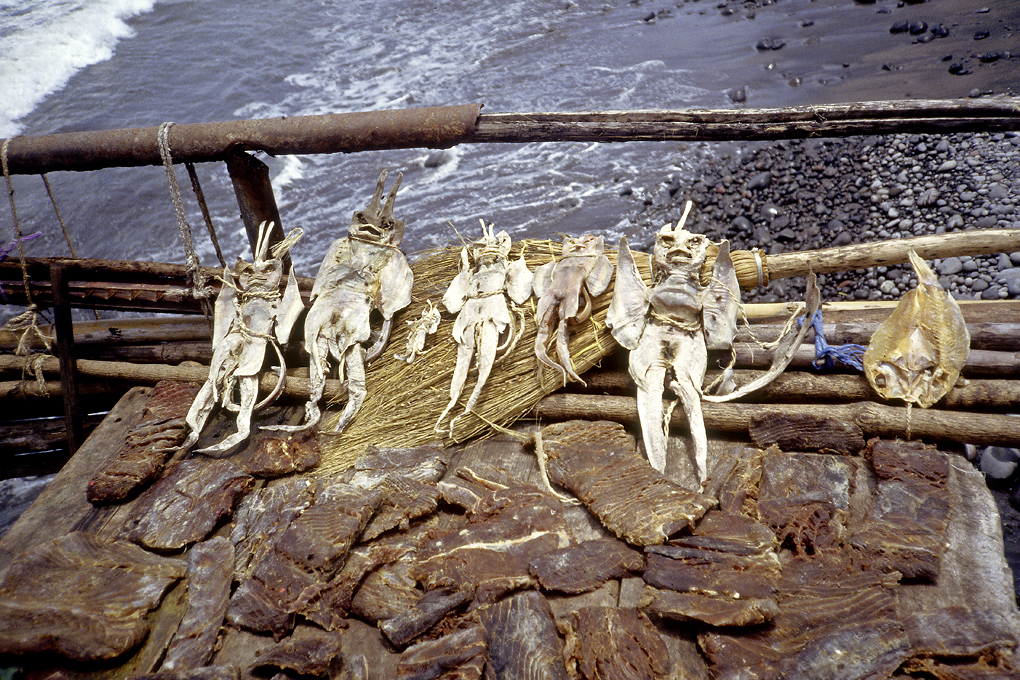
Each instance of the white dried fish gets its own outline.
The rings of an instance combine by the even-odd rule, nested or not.
[[[664,470],[669,422],[676,402],[664,407],[662,397],[666,384],[676,394],[685,411],[692,437],[699,476],[703,483],[707,474],[707,438],[700,400],[726,401],[739,397],[769,382],[786,367],[806,329],[786,334],[774,355],[774,365],[766,375],[747,386],[725,395],[703,395],[702,387],[707,367],[708,349],[726,349],[732,346],[739,307],[739,286],[726,240],[714,245],[703,236],[682,229],[692,205],[688,201],[685,213],[675,228],[665,225],[657,235],[651,265],[653,281],[649,288],[642,279],[625,238],[620,241],[615,288],[607,319],[615,339],[629,351],[629,371],[637,386],[637,401],[645,449],[651,465],[660,471]],[[719,250],[708,282],[701,281],[701,270],[712,247]],[[809,278],[809,298],[817,309],[819,295],[812,274]]]
[[[380,204],[388,171],[383,170],[379,176],[375,192],[367,209],[354,211],[348,235],[333,242],[322,262],[311,293],[312,305],[305,320],[305,348],[309,355],[311,393],[305,408],[305,423],[295,426],[271,426],[264,429],[295,431],[312,428],[322,417],[317,403],[322,397],[331,357],[337,362],[340,379],[346,382],[349,398],[333,431],[341,432],[354,417],[367,395],[365,377],[367,364],[382,354],[390,335],[394,313],[410,304],[413,274],[400,247],[405,229],[404,222],[393,217],[393,206],[402,175],[398,175],[384,202]],[[377,310],[383,318],[382,329],[372,329],[370,317],[373,310]]]
[[[589,318],[591,310],[591,297],[602,294],[608,287],[613,275],[613,267],[604,253],[604,239],[589,234],[579,237],[564,236],[561,254],[559,259],[536,268],[533,285],[534,294],[539,298],[535,315],[538,331],[535,343],[535,355],[542,364],[560,371],[565,386],[569,378],[585,384],[573,369],[568,346],[569,324],[583,322]],[[555,327],[556,334],[557,361],[550,359],[546,347]],[[579,306],[583,298],[585,307]]]
[[[443,431],[441,425],[460,397],[473,359],[478,369],[477,381],[461,415],[470,412],[477,403],[499,351],[512,349],[521,332],[515,328],[507,301],[521,305],[530,297],[533,277],[523,258],[523,251],[518,261],[510,262],[511,239],[505,230],[494,234],[494,224],[482,222],[483,238],[462,249],[460,271],[454,278],[443,298],[443,304],[448,311],[457,315],[453,331],[454,338],[458,345],[458,354],[450,391],[450,401],[437,421],[436,432]],[[449,432],[453,430],[457,416],[449,423]]]
[[[204,448],[202,452],[223,452],[247,439],[250,433],[250,423],[253,412],[273,401],[283,390],[286,375],[284,359],[280,346],[288,341],[292,328],[304,308],[293,269],[289,272],[283,292],[279,289],[283,281],[283,257],[303,234],[300,228],[293,229],[288,237],[272,248],[271,257],[267,257],[269,249],[268,239],[273,223],[260,224],[254,263],[248,264],[239,257],[233,269],[226,268],[222,279],[223,285],[214,307],[213,354],[208,378],[196,396],[186,417],[190,432],[182,448],[193,446],[217,403],[229,410],[236,411],[237,431],[217,444]],[[259,377],[267,348],[271,345],[279,359],[279,376],[276,388],[260,403],[256,405]],[[240,395],[239,402],[234,402],[235,387]]]

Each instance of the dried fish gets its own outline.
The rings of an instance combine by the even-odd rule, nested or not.
[[[450,401],[437,421],[436,432],[443,431],[441,424],[456,405],[467,378],[473,359],[478,369],[477,381],[461,415],[471,412],[478,401],[499,352],[505,350],[508,354],[521,335],[521,331],[514,327],[507,300],[520,305],[530,297],[533,277],[523,258],[523,251],[519,259],[510,264],[511,239],[505,230],[494,234],[494,224],[482,222],[483,238],[462,249],[460,270],[450,284],[443,298],[443,304],[448,311],[458,315],[452,333],[458,345],[457,359],[450,390]],[[453,431],[454,423],[460,416],[455,416],[449,424],[449,431]]]
[[[87,498],[95,503],[123,500],[137,490],[151,483],[161,472],[168,457],[180,446],[187,432],[187,425],[184,418],[199,389],[196,385],[165,380],[156,384],[142,413],[142,419],[128,434],[120,451],[99,470],[90,481],[87,488]]]
[[[205,538],[216,526],[222,518],[228,516],[254,485],[254,479],[229,460],[210,460],[197,458],[183,461],[172,468],[137,500],[131,508],[131,519],[125,524],[125,532],[131,540],[153,550],[175,550]]]
[[[74,532],[31,548],[17,558],[0,581],[0,653],[55,652],[73,660],[113,659],[140,644],[148,632],[147,612],[157,607],[170,586],[185,575],[187,568],[183,560],[155,555],[125,541],[110,542],[82,532]]]
[[[538,331],[535,343],[535,355],[541,363],[561,372],[564,385],[571,379],[585,384],[573,369],[568,346],[570,324],[582,323],[590,317],[592,297],[603,293],[608,287],[613,275],[613,268],[608,258],[603,254],[604,244],[603,237],[589,234],[579,237],[564,236],[560,258],[536,268],[532,290],[539,299],[535,316]],[[552,361],[545,347],[556,328],[556,347],[558,361]],[[583,298],[584,308],[579,307]]]
[[[702,494],[683,488],[653,469],[638,456],[633,439],[619,423],[606,421],[570,421],[546,426],[542,435],[549,460],[549,474],[552,481],[572,491],[608,529],[631,544],[641,546],[663,543],[672,535],[693,525],[716,502]]]
[[[273,224],[264,222],[260,225],[254,261],[251,265],[238,258],[233,269],[225,268],[222,289],[216,301],[212,345],[214,349],[208,378],[199,391],[186,417],[191,431],[182,448],[188,448],[197,441],[207,420],[218,403],[228,410],[236,411],[237,432],[201,450],[208,453],[225,451],[249,438],[252,413],[273,401],[282,392],[286,374],[286,367],[280,346],[288,341],[293,327],[304,308],[293,269],[289,273],[284,284],[283,257],[302,236],[302,229],[293,229],[288,237],[272,247],[270,256],[269,235]],[[275,350],[279,362],[277,387],[260,403],[256,404],[259,378],[269,344]],[[234,403],[235,389],[239,390],[240,402]]]
[[[380,206],[388,171],[383,170],[379,176],[375,192],[368,208],[354,212],[348,235],[333,242],[322,262],[311,292],[311,306],[304,323],[304,344],[309,356],[311,392],[305,407],[304,424],[268,426],[264,429],[291,431],[310,429],[322,418],[318,403],[322,397],[331,358],[337,360],[340,379],[347,383],[348,401],[333,431],[342,432],[357,413],[366,396],[366,365],[382,354],[389,339],[394,315],[410,303],[414,276],[400,247],[405,231],[404,221],[393,218],[394,201],[402,178],[401,173]],[[379,311],[383,320],[381,330],[372,329],[370,318],[373,311]]]
[[[704,395],[702,387],[707,367],[708,349],[728,349],[732,346],[739,306],[739,286],[726,241],[713,245],[704,236],[686,231],[683,226],[692,205],[689,201],[685,213],[674,229],[667,224],[658,232],[651,262],[652,288],[642,280],[625,237],[620,242],[614,296],[608,312],[607,322],[616,341],[629,351],[629,371],[637,386],[638,408],[646,454],[653,467],[660,472],[664,470],[668,429],[675,401],[666,408],[661,398],[667,385],[678,397],[686,414],[693,441],[698,473],[703,483],[707,475],[707,440],[700,400],[729,401],[759,388],[774,379],[793,358],[793,353],[807,329],[787,332],[774,353],[773,366],[765,375],[734,392],[724,395]],[[712,247],[718,251],[709,281],[702,283],[702,269]],[[818,294],[813,275],[808,280],[809,297],[817,306]],[[809,302],[809,314],[814,312]]]
[[[926,409],[937,402],[954,386],[967,359],[970,345],[969,333],[958,303],[940,286],[934,273],[921,257],[909,250],[909,258],[918,279],[918,286],[905,294],[893,312],[874,332],[863,360],[866,376],[877,393],[886,399],[898,398]]]
[[[435,333],[438,329],[441,318],[440,310],[433,305],[432,301],[428,299],[426,308],[418,319],[405,322],[411,327],[408,337],[405,352],[393,356],[397,359],[412,364],[418,355],[426,353],[425,344],[428,335]]]

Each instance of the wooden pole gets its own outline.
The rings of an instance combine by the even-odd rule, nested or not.
[[[770,279],[798,276],[806,276],[809,270],[817,274],[847,271],[864,268],[900,264],[908,261],[908,251],[912,250],[925,260],[957,256],[1015,252],[1020,250],[1020,229],[974,229],[961,232],[890,240],[808,251],[791,252],[767,256],[767,268]]]
[[[209,366],[173,366],[162,364],[146,364],[78,359],[76,363],[79,375],[133,383],[154,384],[162,380],[202,383],[208,378]],[[289,374],[282,395],[290,398],[307,399],[310,393],[310,382],[308,378]],[[331,400],[344,398],[348,392],[340,380],[327,380],[323,398]],[[12,355],[0,355],[0,371],[24,370],[28,360]],[[277,380],[276,372],[260,375],[260,389],[264,392],[269,392],[275,387]],[[61,363],[55,356],[42,360],[41,366],[43,373],[59,373]]]
[[[264,151],[272,155],[332,153],[398,148],[441,148],[463,143],[523,143],[561,141],[602,142],[649,141],[717,141],[783,139],[902,133],[996,132],[1020,129],[1020,98],[1002,97],[993,99],[915,100],[842,104],[769,109],[500,113],[480,113],[481,104],[455,106],[176,125],[171,153],[176,163],[219,161],[235,149]],[[11,174],[36,174],[59,170],[88,170],[118,166],[157,165],[161,163],[156,142],[158,127],[82,132],[10,139],[8,154]]]
[[[834,418],[859,425],[865,435],[889,438],[907,437],[939,441],[946,440],[972,444],[1015,447],[1020,446],[1020,418],[1005,415],[913,408],[895,407],[869,402],[859,402],[848,404],[777,404],[703,403],[703,411],[706,428],[719,431],[746,434],[752,417],[776,413]],[[628,423],[638,423],[637,400],[631,397],[558,393],[543,398],[531,413],[531,417],[540,420],[605,419]],[[671,427],[686,427],[686,415],[678,409],[673,414]]]
[[[274,223],[269,238],[270,246],[284,239],[284,230],[275,198],[267,165],[253,156],[240,150],[235,150],[226,157],[226,164],[237,199],[243,224],[244,224],[253,256],[257,247],[259,226],[263,221]],[[285,273],[290,267],[289,253],[284,259]]]
[[[61,263],[51,266],[51,278],[53,293],[55,329],[60,370],[60,376],[65,415],[65,425],[68,450],[73,454],[83,442],[85,438],[79,403],[77,370],[74,357],[74,333],[67,287],[67,266]]]

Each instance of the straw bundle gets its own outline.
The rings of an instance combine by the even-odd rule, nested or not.
[[[541,398],[563,387],[560,373],[540,367],[533,353],[537,330],[534,317],[537,302],[533,296],[522,309],[524,331],[510,353],[497,360],[474,411],[459,418],[451,435],[448,420],[463,412],[464,404],[475,384],[477,373],[473,365],[458,404],[443,423],[444,432],[435,432],[436,422],[447,405],[458,350],[452,334],[455,317],[442,308],[443,316],[438,332],[427,337],[426,352],[409,364],[394,357],[404,351],[410,329],[408,322],[418,319],[430,300],[437,305],[460,267],[460,247],[426,252],[411,264],[415,276],[412,303],[395,317],[393,331],[385,354],[370,366],[367,376],[367,396],[357,416],[340,436],[326,434],[337,417],[327,419],[321,439],[323,459],[319,467],[320,474],[333,474],[351,466],[369,445],[384,440],[389,447],[409,447],[437,441],[450,444],[481,435],[490,435],[528,413]],[[613,288],[594,299],[591,319],[573,327],[569,344],[575,370],[583,374],[616,348],[605,322]],[[530,270],[549,262],[560,252],[561,244],[546,240],[528,240],[514,244],[510,257],[514,261],[523,251]],[[636,254],[646,279],[650,279],[646,258]],[[606,254],[616,268],[616,250],[608,248]]]

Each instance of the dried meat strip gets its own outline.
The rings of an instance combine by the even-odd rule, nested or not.
[[[141,420],[128,434],[120,451],[99,470],[88,483],[86,493],[89,500],[95,503],[106,503],[124,500],[134,492],[150,484],[160,473],[166,461],[182,442],[186,434],[185,416],[198,389],[199,385],[169,381],[161,381],[155,385],[143,412]]]
[[[669,677],[670,669],[669,651],[655,627],[644,614],[633,608],[595,607],[583,607],[572,615],[572,627],[576,645],[573,656],[577,663],[582,677],[588,680],[615,679],[637,679],[657,680]]]
[[[542,435],[551,479],[574,493],[611,532],[635,545],[642,546],[663,543],[672,535],[694,524],[716,502],[705,495],[685,489],[659,473],[637,454],[634,440],[619,423],[604,421],[571,421],[551,425],[545,428]]]
[[[366,577],[385,565],[412,558],[416,545],[405,539],[395,539],[388,541],[378,541],[353,548],[347,558],[343,567],[300,612],[304,617],[327,630],[333,630],[344,625],[346,617],[353,607],[355,591],[360,593]],[[393,616],[396,612],[406,610],[417,601],[421,593],[416,587],[416,581],[408,577],[409,583],[402,580],[395,583],[390,579],[384,577],[385,585],[373,583],[364,597],[377,607],[374,613],[384,609],[388,614],[369,619],[376,620]],[[404,591],[409,586],[414,595]],[[384,589],[384,585],[397,586]],[[408,565],[403,571],[410,570]]]
[[[866,446],[860,424],[833,417],[810,414],[792,414],[777,410],[764,412],[752,415],[749,424],[749,433],[756,445],[765,450],[774,444],[786,452],[816,452],[840,455],[856,455]]]
[[[234,552],[232,544],[225,537],[215,537],[192,547],[189,553],[189,564],[187,580],[188,605],[177,631],[168,646],[161,669],[165,671],[189,671],[205,666],[211,658],[220,630],[219,623],[223,621],[230,595],[234,562]]]
[[[562,641],[559,637],[551,608],[543,595],[536,591],[525,591],[479,609],[479,619],[486,632],[487,655],[489,668],[495,680],[567,680],[568,676],[564,662]]]
[[[230,515],[243,496],[254,487],[254,479],[229,460],[190,459],[177,464],[139,498],[132,510],[132,519],[126,524],[125,531],[130,539],[153,550],[176,550],[207,537],[223,517]]]
[[[288,638],[271,646],[259,650],[249,670],[254,671],[259,669],[272,668],[293,672],[300,676],[322,677],[328,674],[339,657],[341,649],[341,639],[339,633],[324,631],[311,626],[298,626]]]
[[[169,587],[185,575],[187,567],[183,560],[155,555],[125,541],[106,541],[85,533],[75,532],[31,548],[16,559],[0,582],[0,653],[24,654],[53,651],[77,662],[115,658],[140,644],[148,632],[147,613],[158,606]]]
[[[478,623],[433,640],[426,640],[409,647],[403,652],[397,670],[396,680],[480,680],[485,666],[485,630]]]
[[[535,585],[535,581],[528,568],[529,561],[540,554],[566,546],[573,541],[560,501],[550,494],[533,486],[516,486],[493,491],[481,499],[470,522],[462,528],[422,542],[413,575],[427,590],[447,586],[466,591],[477,590],[476,597],[483,601],[515,588]]]
[[[784,453],[773,447],[765,453],[759,490],[757,508],[763,522],[772,528],[780,541],[792,547],[800,557],[829,550],[838,550],[847,538],[846,521],[850,508],[850,497],[859,464],[857,459],[827,454]]]
[[[254,476],[265,478],[275,478],[297,472],[303,472],[309,470],[319,463],[321,456],[321,449],[313,432],[302,432],[285,437],[267,437],[258,441],[251,457],[244,467],[245,472]]]
[[[779,584],[778,612],[767,626],[760,627],[741,635],[711,630],[698,636],[701,646],[713,665],[714,677],[724,680],[746,677],[747,669],[752,668],[760,679],[804,677],[829,678],[888,678],[910,655],[910,645],[895,612],[895,597],[889,577],[870,571],[856,571],[846,556],[837,552],[790,562],[784,566]]]
[[[273,539],[282,528],[287,526],[313,503],[317,489],[315,481],[307,479],[290,479],[262,487],[245,496],[235,512],[230,538],[235,547],[235,570],[239,580],[250,574],[251,569],[272,546]]]
[[[412,640],[429,629],[441,620],[449,613],[472,599],[472,593],[452,588],[438,588],[426,592],[412,608],[395,617],[380,623],[379,628],[391,643],[398,648],[404,647]]]
[[[947,489],[949,463],[945,454],[916,442],[896,442],[876,439],[869,442],[868,456],[879,479],[876,494],[868,517],[852,536],[851,544],[860,551],[862,559],[873,569],[898,572],[909,578],[937,580],[940,558],[945,549],[945,536],[951,512]]]
[[[271,534],[259,542],[257,552],[239,573],[239,584],[228,606],[227,619],[232,625],[256,632],[269,632],[279,640],[293,628],[297,615],[317,601],[341,568],[352,545],[381,501],[380,491],[359,489],[343,482],[324,486],[315,493],[313,503],[304,506],[306,493],[300,486],[287,486],[294,494],[280,494],[282,513],[278,514]],[[240,541],[249,541],[253,524],[246,519],[246,528],[242,531],[235,525],[235,534]],[[285,524],[281,519],[288,515],[292,516]]]
[[[187,671],[163,671],[133,676],[129,680],[240,680],[240,670],[234,665],[216,665],[198,668]]]
[[[362,540],[368,541],[393,528],[406,529],[411,520],[434,512],[437,507],[440,493],[437,483],[446,471],[450,455],[441,445],[428,445],[406,449],[385,448],[372,446],[356,464],[350,483],[361,488],[378,488],[384,493],[383,502],[364,530]]]
[[[530,561],[529,570],[539,581],[543,589],[567,593],[580,593],[594,590],[610,580],[644,570],[645,562],[643,555],[622,541],[607,538],[586,541],[577,545],[551,551],[537,556]]]

